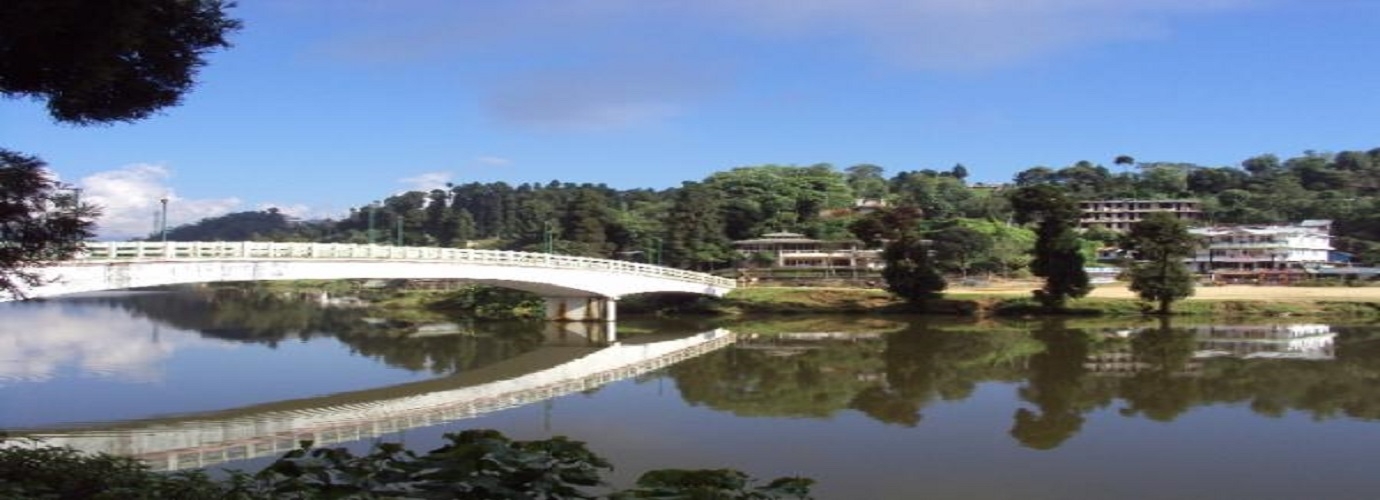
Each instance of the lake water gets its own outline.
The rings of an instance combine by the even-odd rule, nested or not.
[[[860,499],[921,498],[1378,498],[1380,489],[1380,327],[1364,324],[1321,324],[1273,319],[1216,324],[1139,320],[981,322],[882,317],[800,317],[722,321],[620,321],[615,331],[538,323],[475,324],[453,319],[404,322],[374,318],[364,309],[333,308],[262,293],[191,290],[174,293],[126,293],[0,305],[0,427],[14,434],[38,434],[53,442],[144,457],[158,469],[198,466],[254,469],[303,438],[364,449],[377,440],[400,441],[420,450],[438,445],[443,433],[473,428],[494,428],[520,440],[569,435],[616,464],[610,479],[624,484],[652,468],[737,468],[762,479],[796,474],[815,478],[818,498]]]

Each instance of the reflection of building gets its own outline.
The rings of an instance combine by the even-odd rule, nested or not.
[[[761,238],[736,241],[732,243],[738,253],[750,262],[755,258],[771,259],[769,267],[841,269],[878,269],[882,267],[880,251],[863,249],[861,242],[851,240],[829,241],[812,239],[796,233],[779,232],[765,234]]]
[[[1084,368],[1090,372],[1101,375],[1111,375],[1115,376],[1132,375],[1139,372],[1153,370],[1157,366],[1136,357],[1129,343],[1112,348],[1089,353],[1083,364]],[[1195,356],[1173,373],[1177,375],[1186,375],[1195,376],[1201,374],[1202,364]]]
[[[1229,279],[1233,275],[1246,275],[1268,277],[1277,274],[1302,274],[1306,268],[1316,267],[1329,262],[1329,255],[1332,250],[1330,232],[1331,220],[1307,220],[1295,225],[1223,226],[1191,229],[1191,233],[1202,239],[1204,245],[1189,262],[1195,272],[1221,274]]]
[[[1326,324],[1295,324],[1291,325],[1228,326],[1210,326],[1194,328],[1200,348],[1194,357],[1207,357],[1224,356],[1248,358],[1333,359],[1335,355],[1334,345],[1335,335]]]
[[[744,337],[735,345],[734,349],[766,351],[768,355],[781,357],[798,355],[808,351],[824,349],[829,347],[831,342],[881,341],[885,337],[885,332],[793,332],[763,335],[752,334]]]
[[[1180,219],[1191,222],[1203,218],[1199,200],[1189,199],[1175,199],[1173,200],[1099,200],[1083,201],[1079,203],[1082,214],[1079,225],[1083,229],[1099,228],[1119,232],[1129,231],[1131,225],[1144,219],[1147,214],[1155,212],[1168,212]]]
[[[1209,358],[1230,357],[1249,359],[1280,359],[1329,360],[1335,357],[1334,343],[1335,335],[1328,324],[1293,324],[1289,325],[1229,325],[1192,327],[1196,344],[1192,357],[1176,375],[1196,375],[1202,371],[1202,360]],[[1154,368],[1152,364],[1137,359],[1129,344],[1122,344],[1090,354],[1083,364],[1089,371],[1104,374],[1132,374]],[[1125,338],[1139,334],[1147,329],[1122,329],[1107,333],[1108,337]]]

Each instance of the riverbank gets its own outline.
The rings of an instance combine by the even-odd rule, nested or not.
[[[977,317],[1044,315],[1030,294],[1041,286],[1040,281],[1025,280],[985,283],[979,286],[956,286],[946,290],[942,299],[929,302],[924,310],[896,299],[883,289],[874,288],[757,286],[738,288],[722,299],[656,294],[627,297],[620,301],[619,316],[700,314],[707,315],[848,313],[852,314],[934,314]],[[1196,287],[1194,296],[1174,304],[1175,316],[1380,316],[1380,287],[1320,287],[1229,285]],[[423,290],[392,287],[368,290],[331,283],[342,296],[360,297],[392,320],[424,322],[454,315],[488,319],[539,318],[542,305],[532,296],[507,290],[467,287],[449,290]],[[1087,297],[1069,301],[1067,314],[1093,316],[1137,316],[1145,314],[1150,305],[1139,300],[1123,283],[1100,285]],[[294,282],[269,285],[273,291],[316,289],[323,282]]]
[[[1176,315],[1358,316],[1380,314],[1380,287],[1303,287],[1230,285],[1198,287],[1194,296],[1176,303],[1174,309]],[[753,287],[737,289],[711,307],[712,312],[731,314],[833,312],[856,313],[914,313],[916,309],[879,289],[788,287]],[[1041,284],[1033,281],[950,288],[943,299],[930,303],[928,313],[988,316],[1031,314],[1036,307],[1030,293]],[[1087,315],[1143,315],[1148,306],[1123,284],[1100,285],[1087,297],[1069,301],[1069,313]]]

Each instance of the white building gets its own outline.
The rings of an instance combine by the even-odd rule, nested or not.
[[[787,268],[858,269],[878,270],[885,266],[879,250],[864,249],[861,242],[852,240],[830,241],[812,239],[796,233],[779,232],[766,234],[757,239],[742,240],[731,242],[735,249],[745,260],[750,262],[754,255],[769,256],[772,260],[768,267]]]
[[[1189,231],[1200,238],[1203,244],[1190,261],[1190,267],[1197,273],[1227,274],[1300,274],[1328,263],[1331,249],[1330,220],[1307,220],[1295,225],[1247,225],[1194,228]]]

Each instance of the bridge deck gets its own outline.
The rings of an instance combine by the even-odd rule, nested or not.
[[[733,280],[696,272],[632,262],[562,255],[489,250],[337,244],[252,242],[90,243],[77,258],[38,269],[47,282],[24,293],[29,297],[45,297],[82,292],[201,282],[279,280],[373,278],[390,279],[457,279],[533,292],[546,298],[595,298],[614,299],[631,294],[657,292],[678,292],[722,296],[735,287]]]

